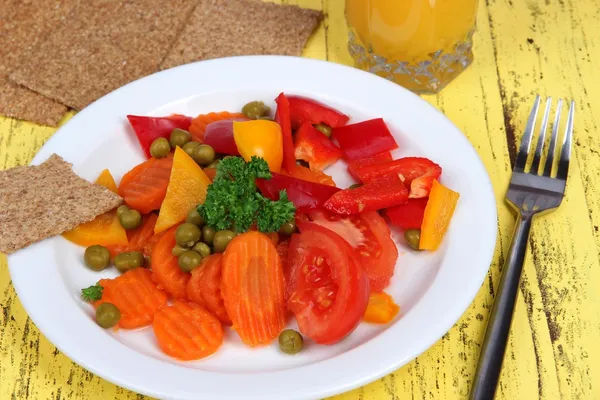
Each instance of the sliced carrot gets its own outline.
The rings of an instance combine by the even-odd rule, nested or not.
[[[288,287],[288,282],[290,282],[291,273],[291,269],[288,260],[288,255],[290,242],[290,238],[286,238],[278,243],[276,248],[280,258],[284,275],[286,305],[289,293],[287,289]]]
[[[213,112],[206,114],[201,114],[192,120],[192,123],[189,128],[189,131],[195,141],[203,142],[205,130],[207,125],[213,122],[230,119],[238,118],[242,118],[246,119],[245,115],[241,113],[233,113],[225,111],[221,112]]]
[[[203,170],[204,172],[208,177],[213,182],[216,176],[216,168],[204,168]]]
[[[62,236],[68,240],[81,246],[90,246],[96,244],[107,246],[120,246],[127,245],[128,239],[125,229],[122,227],[116,214],[116,210],[112,210],[97,217],[91,221],[80,225],[69,231],[63,233]],[[117,194],[117,187],[113,178],[108,169],[104,169],[96,181],[96,184],[103,186]]]
[[[234,238],[229,244],[223,256],[222,267],[222,290],[226,310],[233,323],[233,327],[246,345],[253,346],[270,343],[277,337],[285,325],[286,305],[285,307],[284,277],[280,259],[275,246],[269,237],[256,231],[250,231]]]
[[[127,205],[143,214],[159,209],[166,194],[173,162],[172,156],[160,159],[151,158],[139,165],[135,167],[123,177],[119,186],[119,193]]]
[[[172,250],[176,244],[175,237],[176,226],[165,232],[154,248],[151,258],[151,267],[154,281],[158,283],[169,295],[176,299],[187,299],[187,284],[191,274],[180,269],[178,265],[178,258],[172,255]]]
[[[300,165],[296,165],[296,167],[292,173],[286,172],[281,172],[298,179],[330,186],[336,186],[336,185],[332,178],[328,175],[321,171],[315,170],[314,171]]]
[[[455,192],[441,184],[434,179],[425,210],[422,224],[419,248],[425,250],[434,250],[438,248],[449,226],[453,214],[459,198],[459,193]]]
[[[119,245],[107,246],[113,257],[121,252],[142,251],[146,257],[151,255],[151,254],[146,247],[148,243],[154,236],[154,227],[158,218],[156,214],[153,213],[143,216],[142,223],[138,228],[127,231],[128,243],[127,245]],[[153,241],[157,241],[156,237]]]
[[[400,309],[391,296],[384,292],[375,292],[370,294],[368,305],[363,318],[365,322],[384,324],[389,322],[396,316]]]
[[[181,360],[197,360],[208,356],[216,352],[223,342],[224,334],[220,321],[202,306],[192,303],[177,301],[171,306],[164,308],[156,314],[153,324],[153,330],[161,349],[167,354]]]
[[[225,308],[221,290],[222,264],[222,254],[217,253],[205,258],[200,266],[194,269],[187,284],[187,295],[189,300],[205,307],[217,317],[223,324],[231,325],[231,321]]]
[[[156,312],[166,305],[167,301],[167,297],[165,293],[158,288],[151,278],[151,271],[140,267],[129,271],[113,279],[103,279],[98,282],[103,288],[102,298],[93,304],[96,308],[101,304],[107,302],[114,304],[120,310],[121,316],[118,326],[125,329],[133,329],[143,327],[151,324],[154,318]]]

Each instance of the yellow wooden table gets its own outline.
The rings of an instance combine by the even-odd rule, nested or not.
[[[441,110],[464,132],[478,151],[492,180],[498,204],[499,234],[495,256],[488,275],[473,303],[453,328],[434,346],[405,367],[372,384],[337,397],[337,399],[458,399],[467,396],[475,369],[485,326],[515,219],[503,202],[510,175],[510,155],[514,154],[535,94],[571,97],[577,102],[574,148],[566,199],[558,211],[534,224],[498,397],[502,399],[600,399],[600,305],[600,232],[600,150],[598,130],[600,115],[592,106],[600,104],[600,73],[592,61],[600,56],[599,2],[592,0],[481,0],[479,12],[474,64],[439,95],[426,98]],[[73,363],[50,343],[31,322],[15,294],[4,257],[0,257],[0,399],[131,399],[144,398],[105,381]],[[305,56],[352,64],[346,49],[346,28],[343,12],[343,0],[283,0],[324,11],[327,17],[305,50]],[[56,129],[0,117],[0,169],[27,164]]]

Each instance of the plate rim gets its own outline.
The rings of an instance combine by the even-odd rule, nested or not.
[[[205,69],[219,69],[226,70],[240,63],[248,65],[266,65],[270,68],[293,65],[298,69],[331,71],[350,76],[378,87],[397,92],[399,99],[403,96],[440,118],[458,134],[455,139],[462,142],[461,146],[472,152],[484,177],[485,188],[480,188],[483,198],[487,198],[486,213],[487,222],[483,224],[486,228],[484,249],[480,253],[479,259],[485,259],[486,268],[481,267],[477,276],[477,285],[471,284],[468,291],[448,314],[453,314],[435,322],[436,334],[431,334],[414,349],[407,351],[405,356],[385,366],[359,376],[353,376],[351,380],[339,379],[335,382],[319,382],[318,387],[311,389],[307,387],[290,397],[288,392],[285,398],[318,398],[344,392],[363,385],[394,371],[420,355],[434,344],[457,322],[474,299],[486,275],[493,258],[497,237],[497,210],[494,192],[489,176],[481,159],[469,141],[455,125],[437,109],[416,95],[401,87],[380,77],[351,67],[330,62],[299,57],[281,56],[239,56],[197,62],[161,71],[134,81],[106,95],[75,115],[71,120],[57,130],[34,157],[31,164],[37,164],[45,160],[49,152],[65,133],[78,124],[97,108],[114,101],[125,93],[156,84],[175,76]],[[23,270],[31,260],[36,251],[41,255],[51,255],[51,239],[36,244],[8,257],[8,265],[16,292],[28,315],[44,335],[58,348],[76,363],[111,382],[134,391],[153,396],[170,397],[174,394],[163,392],[154,388],[148,390],[143,384],[111,375],[95,362],[86,359],[69,346],[64,346],[61,339],[56,337],[57,331],[48,325],[47,321],[32,304],[33,298],[30,291],[35,285],[28,287]],[[347,354],[378,340],[372,340],[333,358],[298,368],[308,368],[337,358],[352,363],[356,357],[347,357]],[[278,399],[277,393],[258,392],[245,398]],[[257,375],[268,375],[273,379],[278,379],[286,370],[273,372],[265,372]],[[252,377],[248,380],[239,378],[237,374],[232,374],[250,386],[256,378],[255,374],[242,374]],[[219,393],[220,398],[234,398],[237,394],[230,392],[223,395]],[[384,350],[380,346],[370,345],[371,350]],[[217,375],[233,375],[220,373],[204,372],[210,376]],[[365,359],[373,364],[373,360],[362,352]],[[175,398],[192,398],[178,393]],[[156,362],[163,363],[152,358],[151,367]],[[382,333],[391,334],[389,329]],[[411,317],[409,313],[402,318]],[[428,290],[432,290],[433,284]]]

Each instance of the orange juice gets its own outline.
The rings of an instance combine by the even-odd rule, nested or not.
[[[350,40],[349,49],[358,67],[378,74],[401,84],[416,92],[437,92],[472,62],[471,37],[474,30],[477,8],[477,0],[346,0],[346,17],[350,30]]]

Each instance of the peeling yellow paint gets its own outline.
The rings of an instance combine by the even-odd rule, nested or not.
[[[574,150],[567,196],[559,210],[535,221],[499,390],[499,399],[600,399],[600,307],[600,252],[600,196],[599,117],[594,112],[600,101],[600,74],[594,62],[600,51],[600,12],[596,0],[481,0],[479,12],[474,64],[439,95],[425,99],[441,110],[464,132],[480,155],[491,178],[498,204],[498,244],[489,274],[473,303],[453,328],[433,347],[400,370],[364,387],[336,397],[336,400],[373,399],[458,399],[467,396],[476,366],[480,345],[514,223],[514,216],[504,204],[504,196],[510,177],[510,159],[514,156],[534,95],[574,98],[577,104]],[[44,338],[28,318],[13,290],[4,257],[0,256],[0,399],[141,399],[145,398],[106,382],[73,363]],[[310,40],[303,55],[351,65],[347,50],[343,0],[284,0],[280,2],[324,10],[327,18]],[[55,129],[0,117],[0,169],[27,164]]]

